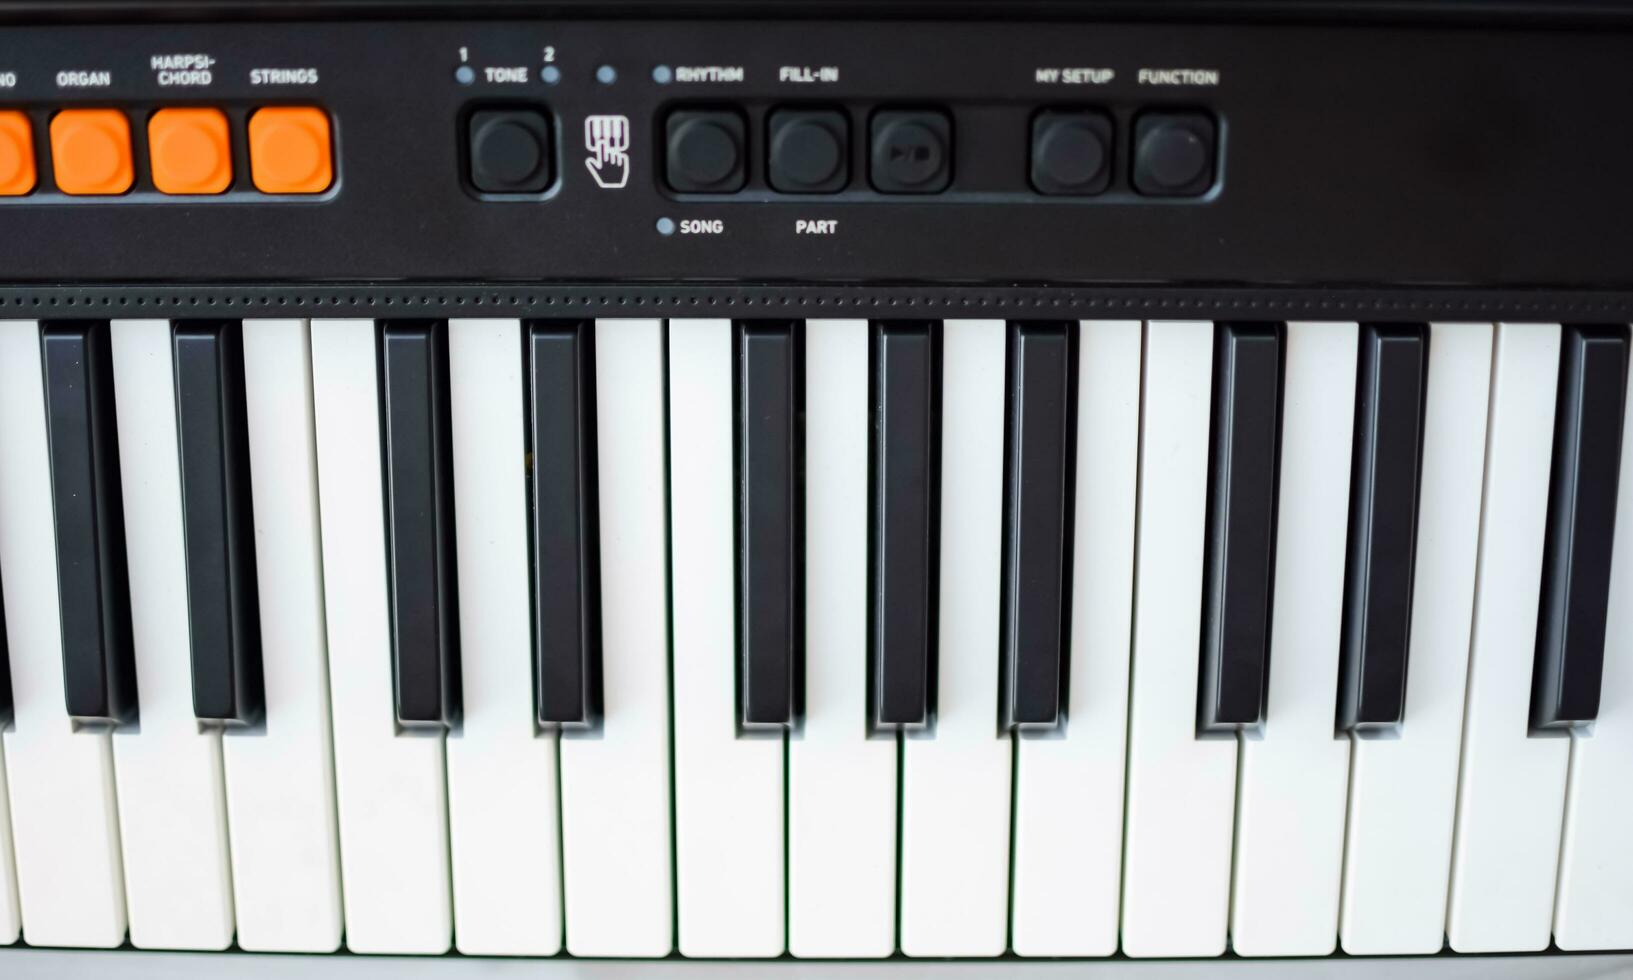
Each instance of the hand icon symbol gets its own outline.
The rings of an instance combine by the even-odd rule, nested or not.
[[[627,186],[630,169],[630,132],[628,116],[619,115],[595,115],[585,119],[585,145],[589,153],[584,163],[598,186],[604,189],[618,189]]]
[[[627,153],[608,153],[605,162],[593,155],[585,160],[586,165],[598,185],[605,189],[623,188],[627,184],[629,173],[629,159]]]

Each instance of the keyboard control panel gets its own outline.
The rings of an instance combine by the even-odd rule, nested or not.
[[[0,75],[0,276],[17,283],[60,281],[105,264],[110,242],[141,240],[121,255],[120,278],[157,281],[438,280],[901,282],[1483,285],[1519,275],[1532,287],[1633,286],[1633,265],[1613,247],[1633,224],[1633,185],[1604,180],[1603,161],[1633,159],[1633,127],[1606,125],[1606,105],[1633,105],[1627,38],[1614,31],[1511,32],[1390,27],[927,21],[380,20],[365,21],[21,25],[7,28]]]

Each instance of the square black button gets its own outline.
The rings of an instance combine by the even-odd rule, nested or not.
[[[1112,174],[1113,122],[1104,112],[1085,110],[1047,110],[1034,117],[1031,136],[1030,179],[1035,190],[1046,195],[1092,195],[1104,192],[1109,186]]]
[[[666,144],[665,173],[668,185],[676,192],[732,193],[741,189],[746,181],[746,125],[741,114],[731,110],[683,109],[670,112],[665,125]]]
[[[1141,195],[1174,197],[1201,196],[1213,186],[1216,166],[1216,126],[1213,118],[1205,112],[1148,112],[1138,117],[1135,124],[1132,181],[1135,188]]]
[[[767,178],[773,189],[786,193],[831,193],[843,189],[849,178],[848,121],[844,113],[836,110],[811,110],[779,109],[770,115],[768,125],[768,159]]]
[[[470,118],[468,130],[468,155],[471,183],[477,190],[492,193],[535,193],[545,190],[552,181],[552,144],[550,120],[543,112],[531,109],[491,109],[474,112]]]
[[[873,187],[882,193],[929,194],[942,192],[949,186],[952,174],[953,134],[951,119],[943,112],[932,110],[890,110],[874,113],[871,124],[871,161],[870,176]]]

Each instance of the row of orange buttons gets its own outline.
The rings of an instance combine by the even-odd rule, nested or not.
[[[310,107],[267,107],[252,113],[248,124],[250,175],[256,190],[269,194],[311,194],[326,191],[333,180],[330,123],[325,111]],[[147,134],[153,185],[162,193],[178,195],[216,195],[231,186],[233,166],[228,118],[215,108],[165,108],[149,116]],[[115,109],[66,109],[54,114],[49,125],[52,170],[58,191],[72,195],[118,195],[130,190],[134,180],[130,124],[125,112]],[[0,109],[0,197],[30,194],[37,184],[32,127],[24,112]]]

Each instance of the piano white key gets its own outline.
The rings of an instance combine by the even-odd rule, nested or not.
[[[1350,494],[1334,489],[1348,487],[1353,443],[1357,357],[1356,323],[1288,323],[1286,337],[1274,603],[1265,722],[1259,732],[1242,734],[1230,933],[1233,951],[1244,956],[1325,955],[1336,945],[1349,756],[1349,741],[1334,735],[1334,707],[1344,592]]]
[[[784,740],[779,733],[738,736],[735,705],[736,649],[735,637],[733,339],[729,319],[669,320],[671,543],[673,567],[673,692],[675,748],[675,801],[680,951],[687,956],[776,956],[784,951]]]
[[[805,719],[789,742],[789,949],[798,957],[881,957],[895,949],[897,769],[897,738],[869,737],[867,729],[867,579],[868,513],[870,324],[863,320],[812,320],[805,329],[806,387],[806,610]]]
[[[0,558],[14,704],[14,724],[4,734],[19,895],[24,911],[23,936],[30,944],[40,946],[113,947],[123,942],[127,928],[111,743],[106,733],[74,731],[67,716],[63,686],[53,510],[45,417],[39,325],[34,321],[0,321]]]
[[[996,956],[1007,945],[1012,744],[997,727],[1000,576],[1005,405],[1006,324],[996,320],[951,320],[944,323],[943,342],[939,621],[934,725],[930,731],[906,735],[902,764],[901,950],[911,956]]]
[[[1213,956],[1223,952],[1226,944],[1237,755],[1236,738],[1197,738],[1201,600],[1213,363],[1213,325],[1207,322],[1153,321],[1146,328],[1143,426],[1139,491],[1123,897],[1122,948],[1128,956]]]
[[[1479,557],[1447,930],[1451,947],[1461,953],[1541,950],[1549,944],[1570,740],[1563,732],[1536,737],[1528,735],[1531,690],[1559,360],[1560,330],[1557,325],[1500,324],[1497,330]]]
[[[17,886],[10,813],[10,803],[5,770],[4,747],[0,744],[0,945],[8,945],[16,942],[21,934],[21,909]]]
[[[398,735],[395,715],[386,575],[376,330],[371,320],[312,320],[311,337],[324,573],[347,947],[355,952],[440,953],[449,949],[451,926],[443,735],[420,732]]]
[[[1404,723],[1396,733],[1353,737],[1351,782],[1340,928],[1343,948],[1350,954],[1426,954],[1440,951],[1444,943],[1446,906],[1476,564],[1490,388],[1493,330],[1489,324],[1431,324],[1425,405],[1420,496]]]
[[[461,953],[495,955],[552,955],[560,949],[561,925],[556,735],[537,732],[534,720],[531,604],[528,548],[521,323],[512,319],[451,320],[448,337],[459,595],[463,713],[462,727],[447,743],[448,793],[456,944]],[[535,460],[537,467],[571,465],[573,461]]]
[[[229,734],[223,741],[238,946],[250,951],[325,952],[338,948],[343,931],[321,554],[309,331],[305,319],[247,320],[242,324],[246,400],[266,714],[265,731]]]
[[[140,948],[225,949],[234,931],[219,730],[202,732],[193,711],[185,553],[170,322],[163,320],[124,320],[111,323],[111,335],[132,623],[141,716],[138,730],[117,732],[113,740],[131,943]]]
[[[1633,525],[1633,453],[1628,450],[1633,426],[1624,421],[1609,609],[1607,618],[1600,708],[1597,720],[1587,729],[1573,729],[1563,839],[1553,930],[1555,944],[1566,950],[1605,950],[1633,948],[1633,848],[1629,844],[1625,826],[1633,809],[1633,679]],[[1623,419],[1633,421],[1633,400],[1629,400]]]
[[[566,946],[574,956],[665,956],[672,950],[674,940],[671,868],[670,721],[667,602],[664,331],[660,320],[600,320],[595,324],[603,721],[599,730],[560,738],[560,759]]]
[[[1137,321],[1085,321],[1080,324],[1071,627],[1068,709],[1065,731],[1038,738],[1022,737],[1017,747],[1012,941],[1015,952],[1025,956],[1106,956],[1117,951],[1118,929],[1135,503],[1138,468],[1142,324]]]

